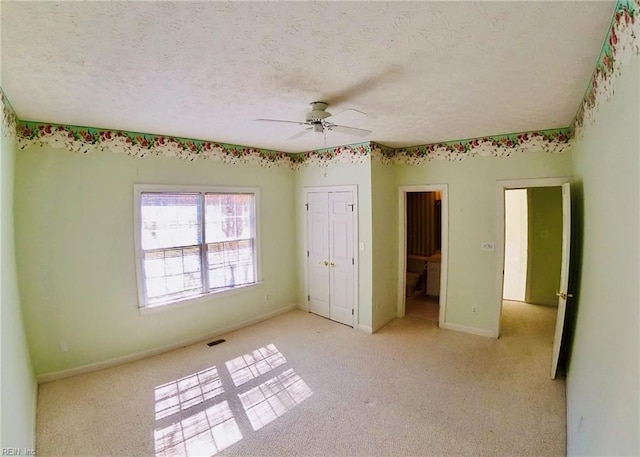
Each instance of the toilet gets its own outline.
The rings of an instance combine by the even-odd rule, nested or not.
[[[409,297],[413,296],[415,292],[418,281],[420,277],[419,273],[407,272],[406,275],[406,296]]]

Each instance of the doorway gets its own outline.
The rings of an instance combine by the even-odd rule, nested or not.
[[[496,244],[500,261],[497,275],[500,301],[497,322],[496,335],[499,336],[503,310],[503,300],[512,300],[524,302],[532,306],[539,305],[556,307],[555,329],[551,361],[551,379],[555,378],[558,365],[564,327],[567,298],[571,296],[567,293],[568,283],[571,219],[569,178],[536,179],[498,182],[498,235]]]
[[[510,189],[505,191],[505,241],[503,299],[521,302],[525,302],[527,272],[528,250],[528,222],[527,189]]]
[[[448,200],[447,185],[432,185],[404,186],[399,188],[399,235],[398,318],[408,315],[433,322],[438,325],[444,324],[446,313],[447,255]]]

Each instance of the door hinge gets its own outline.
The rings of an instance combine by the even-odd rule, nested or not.
[[[309,250],[307,250],[307,257],[309,257]]]
[[[307,296],[308,301],[310,301],[310,295]]]
[[[352,260],[352,265],[355,265],[355,262],[353,257]]]
[[[352,213],[354,210],[354,204],[348,204],[347,206],[351,207]]]
[[[354,310],[352,307],[352,317],[354,314]]]
[[[307,212],[309,209],[309,204],[308,203],[306,204],[305,205]]]

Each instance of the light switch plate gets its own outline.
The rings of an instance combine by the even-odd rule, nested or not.
[[[486,242],[482,242],[481,246],[483,250],[488,251],[494,251],[495,249],[495,244],[496,243],[492,242],[484,241]]]

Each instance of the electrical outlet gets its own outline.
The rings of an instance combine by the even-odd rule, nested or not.
[[[60,351],[63,352],[67,352],[68,350],[68,345],[67,341],[62,341],[59,343]]]
[[[478,311],[478,307],[479,306],[475,305],[473,306],[472,307],[472,313],[477,313]]]

